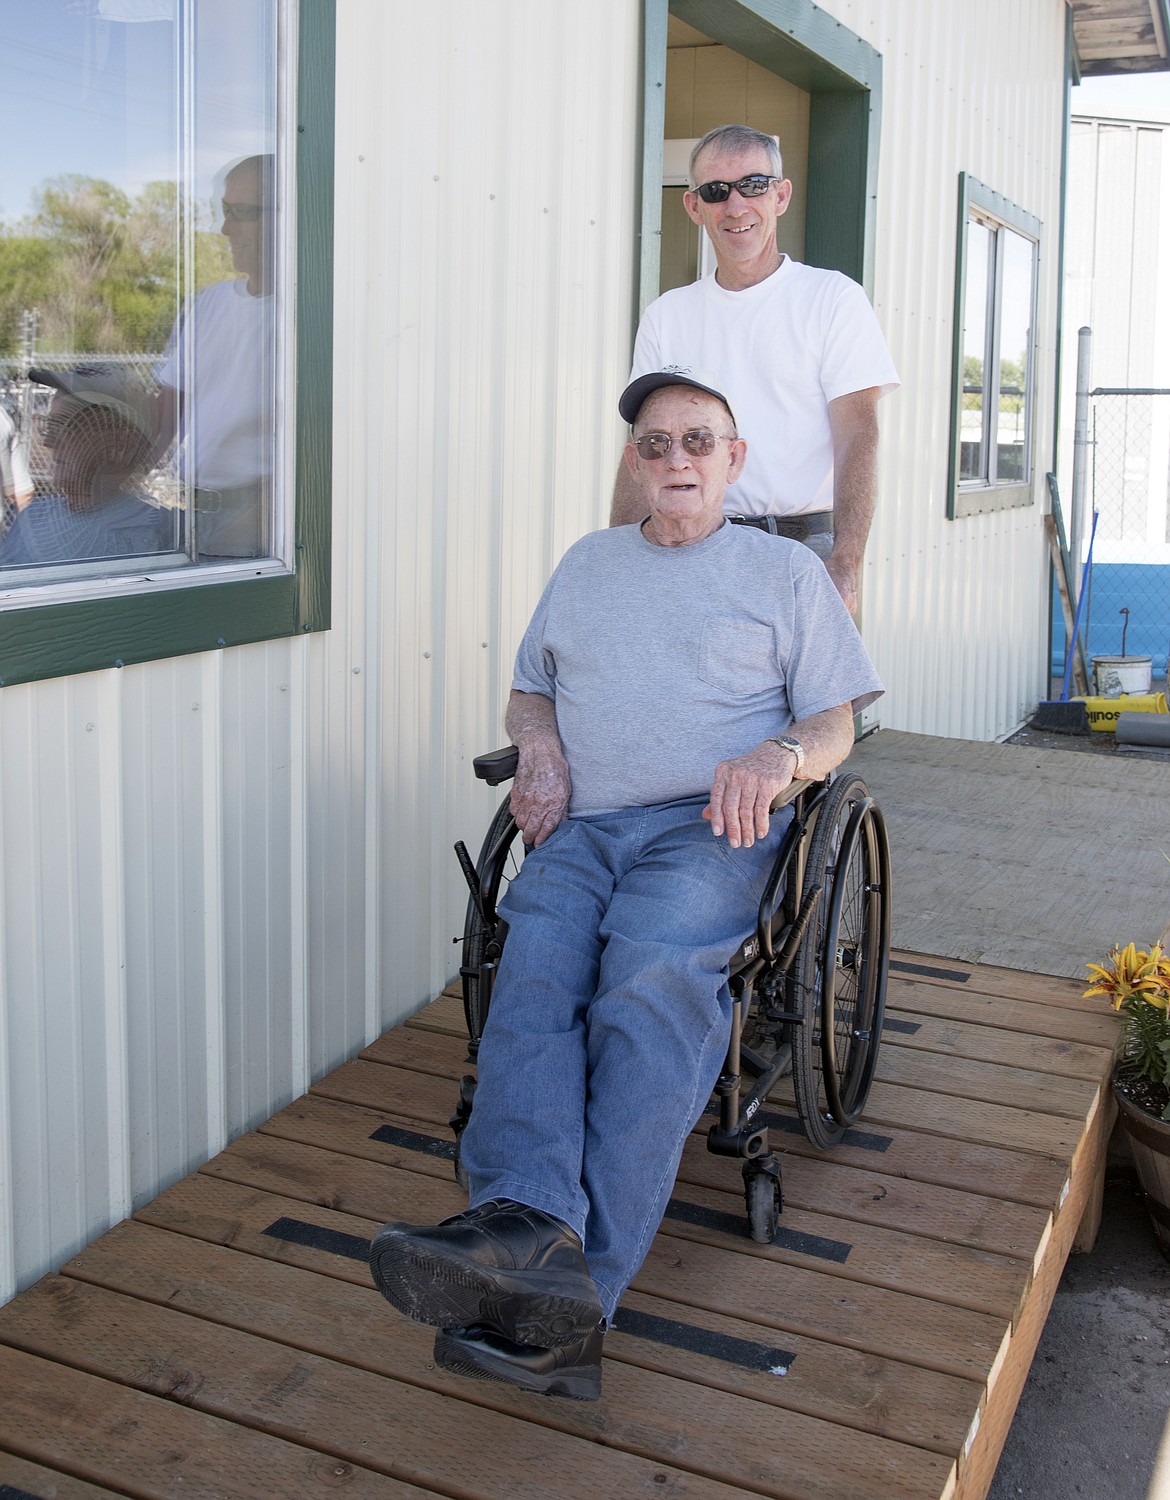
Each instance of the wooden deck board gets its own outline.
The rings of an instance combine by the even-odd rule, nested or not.
[[[0,1487],[52,1500],[101,1500],[110,1494],[213,1497],[360,1495],[419,1500],[434,1494],[486,1497],[647,1495],[794,1500],[885,1500],[889,1495],[975,1500],[985,1495],[1065,1259],[1099,1183],[1113,1110],[1107,1088],[1116,1021],[1069,982],[899,953],[879,1071],[866,1121],[827,1157],[792,1132],[791,1090],[783,1081],[765,1108],[784,1164],[785,1208],[776,1244],[762,1247],[747,1238],[737,1165],[705,1151],[705,1120],[687,1144],[668,1215],[607,1339],[603,1397],[598,1404],[550,1401],[447,1375],[432,1364],[433,1331],[401,1319],[371,1286],[365,1259],[369,1236],[386,1217],[431,1221],[463,1206],[451,1169],[449,1117],[466,1060],[461,1005],[453,989],[68,1262],[0,1310]]]

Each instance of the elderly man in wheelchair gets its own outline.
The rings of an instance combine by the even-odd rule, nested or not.
[[[589,534],[568,551],[546,588],[519,649],[505,727],[518,752],[509,810],[528,852],[494,913],[473,890],[474,920],[498,922],[499,963],[478,1055],[478,1082],[460,1148],[471,1208],[433,1227],[390,1222],[375,1235],[370,1259],[376,1285],[402,1313],[437,1326],[436,1363],[447,1369],[551,1395],[597,1398],[603,1334],[663,1219],[685,1143],[717,1087],[725,1102],[721,1150],[747,1158],[766,1150],[766,1129],[727,1112],[743,1017],[731,984],[777,971],[760,903],[777,911],[781,886],[796,900],[780,934],[788,961],[806,928],[821,933],[822,949],[797,977],[807,991],[839,963],[867,970],[868,1022],[849,1021],[871,1058],[876,955],[869,916],[850,939],[850,903],[862,908],[885,875],[861,782],[826,816],[781,803],[787,791],[826,779],[853,746],[853,714],[883,691],[851,619],[818,557],[797,543],[725,522],[721,502],[746,457],[729,402],[709,375],[673,370],[643,376],[622,394],[621,409],[634,428],[624,457],[645,501],[642,523]],[[830,903],[800,889],[806,832],[827,869],[844,848],[860,875]],[[799,1023],[790,982],[776,981],[766,996],[777,1036]],[[845,1106],[816,1099],[820,1132],[839,1133]],[[813,1021],[793,1059],[808,1096]],[[825,907],[841,905],[833,933],[823,936]],[[856,1095],[872,1075],[843,1075]]]

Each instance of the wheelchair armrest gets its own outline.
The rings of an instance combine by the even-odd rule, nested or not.
[[[813,779],[794,779],[784,790],[780,792],[770,805],[770,812],[774,813],[778,810],[791,804],[801,793],[814,784]]]
[[[473,767],[476,777],[485,781],[492,787],[512,778],[515,774],[518,761],[518,749],[514,744],[473,758]]]

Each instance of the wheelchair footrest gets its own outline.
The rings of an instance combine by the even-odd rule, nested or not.
[[[768,1152],[768,1130],[766,1125],[753,1125],[749,1123],[728,1130],[719,1125],[713,1125],[709,1128],[707,1142],[709,1151],[715,1154],[750,1159],[765,1156]]]

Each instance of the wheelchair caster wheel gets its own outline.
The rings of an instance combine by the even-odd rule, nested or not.
[[[782,1198],[779,1163],[772,1157],[745,1163],[743,1170],[746,1204],[751,1237],[757,1243],[772,1244],[779,1227],[779,1219],[782,1207]]]

